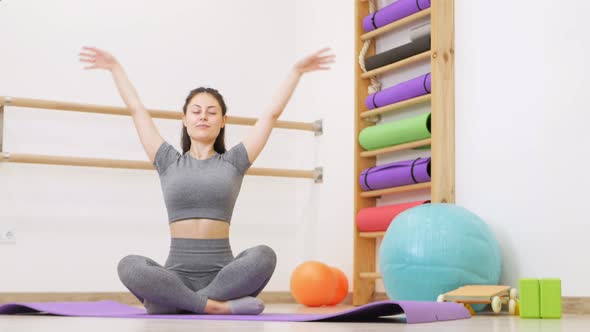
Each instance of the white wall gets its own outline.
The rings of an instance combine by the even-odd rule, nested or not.
[[[478,1],[456,0],[456,142],[457,202],[480,215],[491,225],[500,243],[503,256],[503,281],[515,285],[520,277],[558,277],[562,279],[562,294],[569,296],[590,296],[590,269],[584,260],[589,216],[587,205],[590,176],[584,169],[589,159],[585,151],[590,139],[585,133],[590,116],[588,112],[587,89],[589,85],[587,55],[590,38],[587,33],[589,26],[587,15],[590,9],[590,2],[572,1],[562,6],[550,1]]]
[[[268,103],[277,86],[297,59],[328,44],[345,55],[353,33],[346,17],[335,17],[337,23],[349,32],[338,35],[336,26],[309,39],[297,29],[312,32],[302,16],[307,14],[308,3],[268,0],[219,2],[215,1],[175,1],[164,4],[154,1],[105,1],[94,3],[63,0],[54,2],[28,1],[3,1],[0,5],[0,31],[7,31],[0,69],[0,90],[2,95],[109,105],[123,105],[107,72],[81,70],[77,54],[82,45],[92,45],[111,51],[121,60],[147,107],[179,111],[189,90],[201,85],[217,87],[226,98],[230,115],[257,117]],[[0,167],[0,228],[16,230],[16,245],[0,245],[0,259],[3,263],[0,292],[80,291],[125,291],[116,274],[116,264],[122,256],[132,253],[145,255],[163,263],[168,253],[169,237],[165,208],[157,175],[154,171],[127,170],[2,163]],[[352,198],[347,190],[351,185],[352,156],[348,152],[349,143],[332,148],[341,139],[329,133],[341,133],[351,141],[351,91],[345,92],[349,97],[331,101],[353,85],[350,64],[342,63],[335,66],[333,71],[313,73],[304,77],[293,99],[283,114],[281,120],[312,121],[323,118],[326,122],[326,135],[318,137],[309,132],[277,129],[253,166],[302,169],[324,166],[326,174],[324,184],[314,184],[312,180],[247,176],[232,219],[231,242],[235,253],[259,243],[270,244],[279,256],[278,266],[267,290],[288,290],[290,273],[298,262],[309,259],[320,259],[344,269],[350,268]],[[5,113],[4,151],[26,153],[147,160],[130,117],[33,110],[7,107]],[[155,120],[161,134],[179,150],[181,122],[172,120]],[[316,234],[334,224],[346,224],[346,233],[333,237],[334,243],[329,247]],[[229,125],[226,138],[229,148],[244,137],[250,127]],[[338,89],[317,90],[336,82],[347,82]],[[331,201],[350,207],[333,212]],[[336,4],[323,2],[323,11]],[[332,107],[340,108],[345,115],[334,113]],[[342,11],[351,17],[352,6]],[[346,248],[348,255],[342,255],[340,244]],[[325,210],[319,211],[318,203],[326,205]],[[339,128],[341,120],[349,127]]]
[[[306,140],[305,147],[315,147],[316,164],[324,167],[324,181],[322,185],[313,185],[307,197],[309,204],[302,208],[315,210],[315,219],[302,220],[306,231],[304,253],[301,260],[293,263],[293,267],[303,260],[314,259],[342,269],[349,278],[350,287],[352,287],[354,211],[352,190],[354,185],[353,168],[354,120],[354,39],[354,7],[352,2],[346,3],[340,0],[329,0],[311,1],[296,1],[296,13],[297,49],[299,54],[326,47],[332,47],[332,53],[336,55],[336,61],[331,70],[312,73],[302,81],[297,93],[298,112],[306,112],[308,118],[320,117],[324,124],[324,135]]]
[[[279,266],[267,290],[288,291],[288,280],[294,265],[306,259],[318,259],[343,269],[351,278],[352,266],[353,114],[354,18],[352,1],[174,1],[165,6],[155,1],[116,2],[119,9],[113,12],[114,1],[95,2],[49,1],[0,1],[0,31],[6,31],[1,64],[0,94],[7,95],[122,106],[111,79],[103,72],[83,72],[77,62],[78,48],[86,43],[109,49],[121,59],[147,107],[179,110],[187,91],[201,84],[221,89],[233,115],[257,116],[290,65],[301,56],[322,46],[332,46],[338,58],[333,70],[305,76],[281,119],[308,121],[324,118],[325,134],[319,138],[304,132],[277,130],[254,166],[310,169],[323,165],[326,177],[320,186],[307,180],[247,177],[235,210],[231,236],[234,252],[259,243],[271,244],[279,255]],[[561,277],[565,296],[589,296],[588,267],[584,264],[585,192],[590,177],[580,169],[587,160],[581,149],[589,139],[582,134],[588,116],[581,89],[587,86],[585,15],[590,5],[579,0],[561,8],[548,1],[497,2],[456,0],[456,179],[457,203],[481,215],[491,226],[500,243],[504,261],[503,281],[515,285],[519,277]],[[141,253],[163,262],[167,254],[168,236],[166,216],[156,172],[120,170],[1,163],[0,170],[0,227],[16,227],[17,245],[0,245],[0,292],[47,291],[124,291],[114,271],[119,258],[129,253]],[[130,118],[8,108],[5,115],[4,151],[146,160]],[[180,122],[168,120],[155,120],[163,135],[179,148]],[[423,64],[382,78],[385,87],[429,70],[428,64]],[[377,46],[382,51],[408,40],[407,30],[387,34]],[[229,147],[246,134],[248,127],[231,126],[227,136]],[[382,198],[379,205],[425,197],[425,192],[410,196]],[[425,154],[422,151],[379,158],[379,164]],[[398,115],[402,117],[423,111],[419,107]],[[393,0],[380,0],[381,6]]]
[[[588,217],[585,188],[590,184],[590,178],[583,168],[588,159],[580,149],[590,141],[583,133],[589,118],[587,101],[582,92],[588,84],[586,59],[588,22],[584,16],[590,8],[588,2],[576,1],[560,7],[549,1],[477,1],[455,0],[456,130],[456,202],[481,216],[491,227],[500,244],[503,260],[502,282],[517,286],[520,277],[557,277],[562,279],[562,293],[566,296],[590,296],[587,280],[590,270],[583,259],[586,223]],[[385,88],[429,71],[429,63],[423,63],[381,77]],[[381,52],[410,41],[407,27],[386,34],[377,42],[377,51]],[[429,154],[422,151],[381,157],[378,164]],[[383,198],[378,205],[426,197],[427,193]],[[431,109],[425,106],[387,117],[382,121],[390,121]],[[395,1],[379,0],[379,9]],[[378,290],[384,289],[379,281]]]

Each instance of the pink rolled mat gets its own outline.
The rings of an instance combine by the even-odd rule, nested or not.
[[[424,204],[429,203],[429,200],[420,200],[422,201],[417,201],[398,204],[367,208],[362,209],[357,213],[356,222],[358,230],[362,232],[377,232],[386,231],[393,219],[403,212],[413,207]]]

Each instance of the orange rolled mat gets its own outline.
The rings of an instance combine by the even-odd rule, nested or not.
[[[375,232],[386,231],[388,227],[394,218],[401,213],[413,207],[430,202],[429,200],[422,200],[420,201],[410,202],[392,205],[381,206],[362,209],[357,213],[356,222],[358,230],[362,232]]]

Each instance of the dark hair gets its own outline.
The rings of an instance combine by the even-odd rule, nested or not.
[[[227,108],[225,103],[223,97],[216,89],[203,87],[199,87],[199,88],[192,90],[187,97],[185,103],[183,107],[183,113],[186,117],[187,108],[189,103],[193,97],[201,93],[205,93],[209,94],[215,98],[221,106],[222,112],[222,116],[226,116]],[[220,129],[220,132],[215,141],[214,145],[214,149],[217,153],[222,154],[226,152],[225,143],[224,136],[225,138],[225,126]],[[190,150],[191,144],[190,136],[188,134],[186,126],[183,124],[181,140],[181,147],[182,145],[183,154]]]

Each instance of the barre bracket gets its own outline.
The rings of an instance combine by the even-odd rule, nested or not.
[[[323,183],[323,167],[316,167],[314,170],[315,174],[314,183]]]
[[[319,136],[323,135],[323,120],[321,119],[319,120],[317,120],[313,123],[314,131],[315,136]]]

